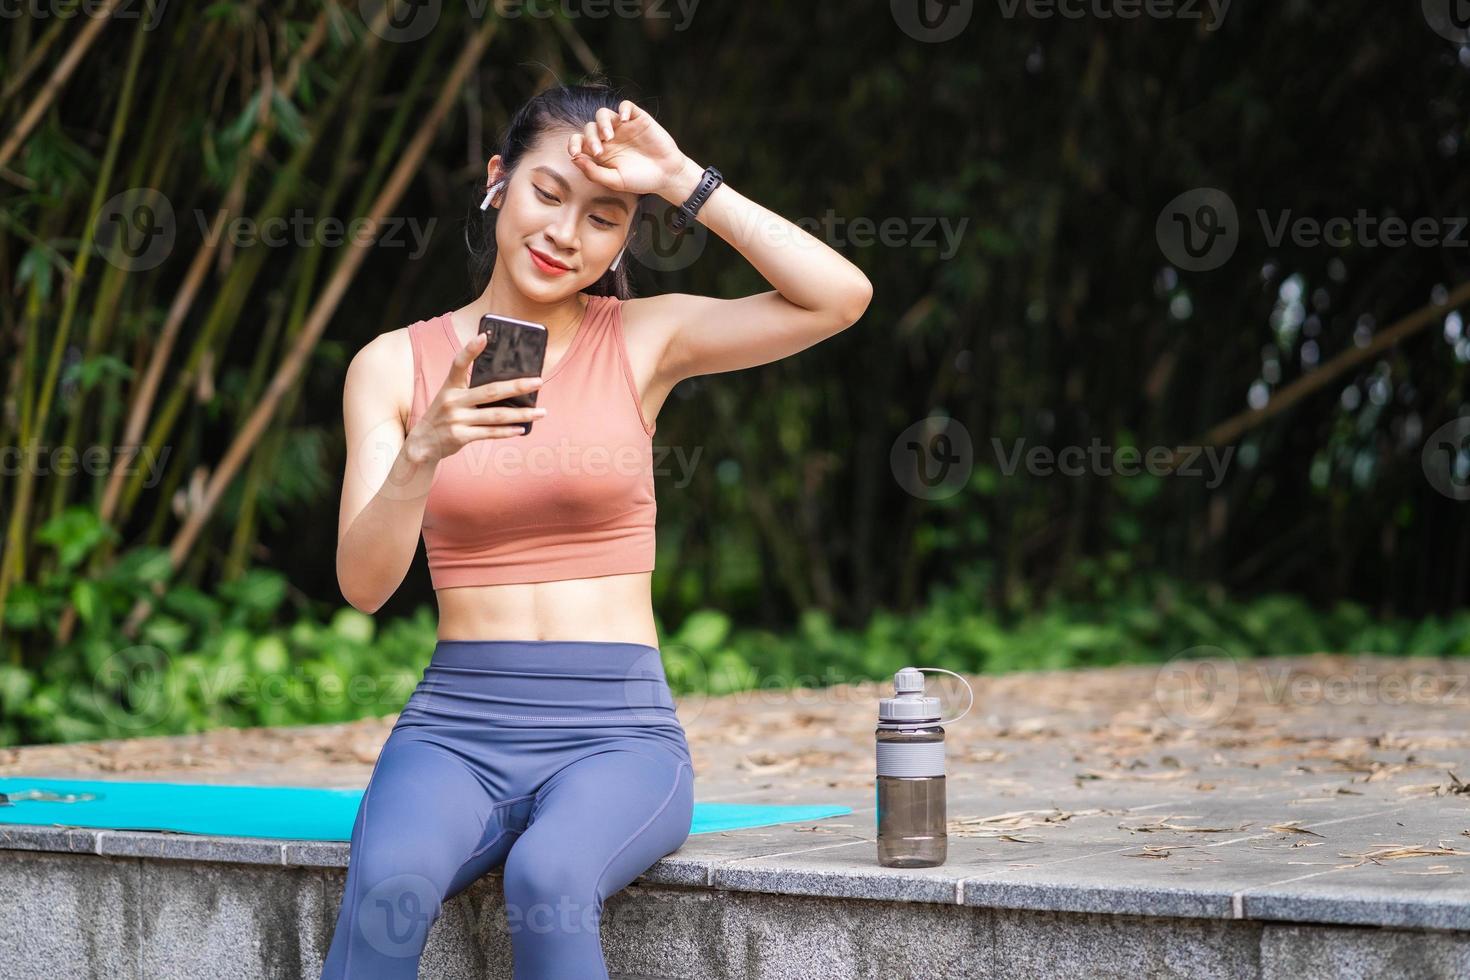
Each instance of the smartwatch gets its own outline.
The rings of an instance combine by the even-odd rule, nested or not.
[[[707,166],[698,185],[688,199],[678,208],[678,212],[671,221],[671,228],[676,231],[680,231],[690,224],[710,195],[723,181],[723,175],[714,166]]]

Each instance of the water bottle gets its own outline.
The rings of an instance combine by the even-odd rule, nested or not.
[[[876,730],[876,794],[878,862],[885,867],[929,867],[944,864],[947,854],[945,749],[943,724],[959,720],[973,707],[973,690],[962,676],[941,668],[904,667],[894,675],[895,696],[879,700],[879,721]],[[940,699],[924,695],[925,680],[922,671],[940,671],[960,678],[969,690],[969,705],[953,719],[941,719]]]

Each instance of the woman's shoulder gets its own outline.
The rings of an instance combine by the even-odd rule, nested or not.
[[[361,393],[359,397],[381,400],[380,404],[406,421],[412,409],[415,380],[415,334],[423,329],[431,320],[419,320],[407,325],[383,331],[364,343],[349,363],[346,376],[346,397],[352,398],[354,389]]]

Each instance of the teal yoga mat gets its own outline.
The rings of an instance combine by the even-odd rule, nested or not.
[[[0,777],[0,794],[22,794],[27,790],[83,797],[74,803],[20,798],[9,805],[0,805],[0,824],[32,824],[105,829],[172,831],[186,833],[300,840],[349,841],[363,790],[219,784]],[[836,805],[763,805],[695,802],[691,835],[818,819],[852,813],[851,807]]]

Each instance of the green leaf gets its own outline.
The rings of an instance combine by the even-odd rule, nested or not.
[[[245,107],[236,118],[222,133],[222,139],[228,144],[236,146],[243,144],[255,128],[258,119],[261,93],[257,91],[250,96]]]
[[[15,665],[7,664],[0,664],[0,709],[7,715],[18,713],[22,705],[35,687],[35,680],[28,671]]]
[[[35,536],[36,542],[55,546],[63,568],[73,568],[82,561],[98,546],[114,535],[111,528],[103,522],[92,508],[73,505],[45,523],[37,531]]]
[[[105,581],[121,586],[145,586],[166,581],[171,573],[171,563],[167,550],[159,547],[144,546],[132,549],[120,556],[102,575]]]
[[[175,618],[164,615],[155,614],[145,624],[142,631],[144,641],[160,647],[166,651],[173,652],[183,649],[192,631],[187,624]]]
[[[131,378],[133,371],[127,363],[114,355],[106,353],[101,353],[83,360],[76,366],[75,373],[83,391],[89,390],[109,376],[124,380]]]
[[[74,583],[71,592],[71,600],[80,618],[89,626],[95,623],[98,610],[98,593],[94,584],[86,580],[79,580]]]
[[[272,96],[272,110],[276,117],[276,124],[281,135],[293,146],[300,146],[309,136],[309,131],[295,105],[278,90],[274,90]]]
[[[259,617],[267,617],[274,613],[284,599],[287,591],[287,581],[281,574],[263,569],[256,569],[245,573],[237,579],[223,584],[219,589],[226,601],[237,604]]]
[[[252,662],[257,673],[268,675],[280,675],[287,671],[290,664],[290,657],[286,645],[278,636],[270,635],[258,639],[252,646]]]
[[[188,586],[176,585],[165,591],[159,602],[159,609],[173,613],[197,625],[208,626],[221,620],[222,604],[213,597],[197,589]]]
[[[18,583],[13,586],[5,601],[3,610],[0,614],[7,628],[20,629],[32,629],[40,622],[42,613],[41,592],[36,587],[26,583]]]
[[[42,301],[49,300],[52,293],[52,280],[53,272],[50,259],[44,250],[38,247],[33,247],[24,253],[18,265],[17,278],[17,287],[34,281],[37,294]]]

